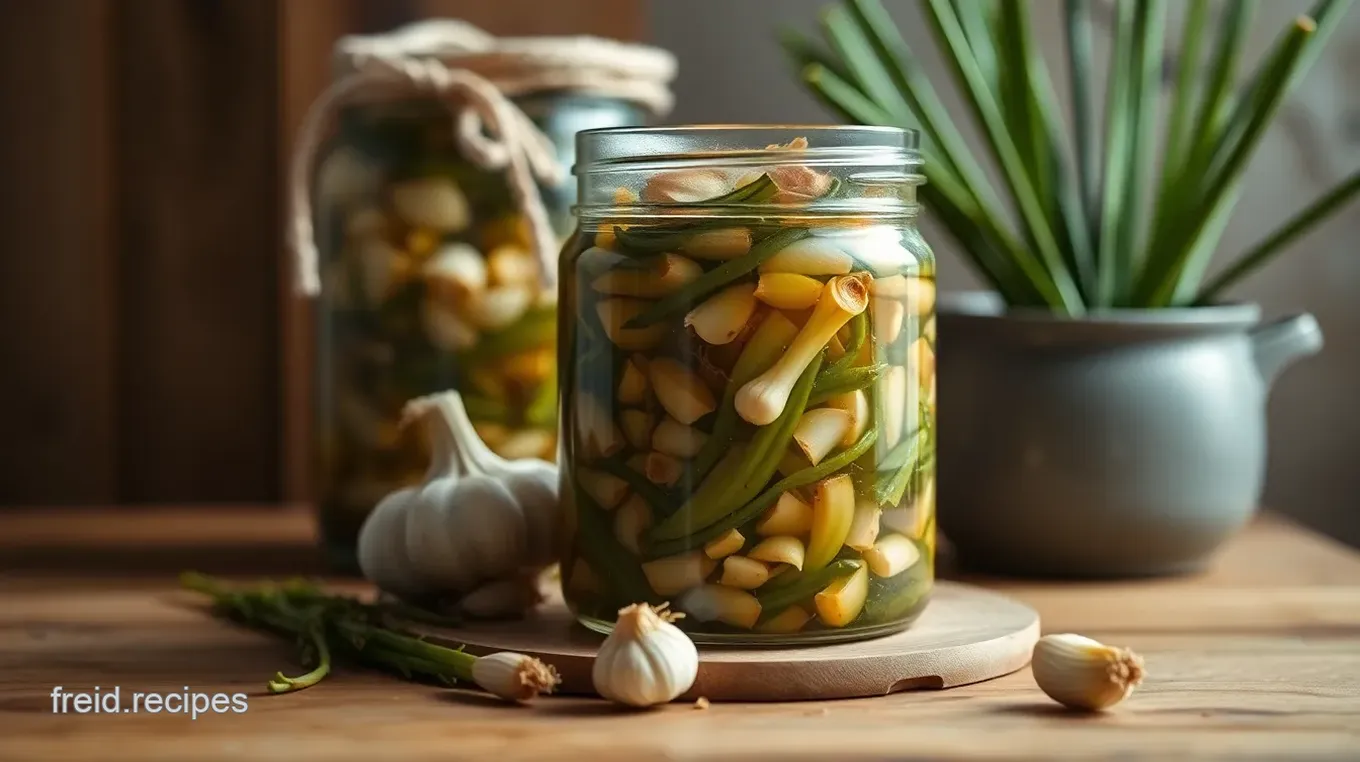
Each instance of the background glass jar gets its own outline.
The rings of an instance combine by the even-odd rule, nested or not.
[[[415,427],[398,426],[403,403],[415,397],[452,388],[460,389],[481,437],[502,456],[556,458],[556,293],[542,290],[525,219],[514,202],[502,174],[481,170],[458,154],[449,106],[435,100],[405,100],[348,107],[340,116],[338,133],[318,163],[316,190],[322,286],[317,305],[316,417],[317,495],[322,539],[332,565],[354,569],[354,543],[363,520],[383,495],[420,479],[428,462],[426,446]],[[627,101],[565,93],[546,93],[514,101],[554,143],[565,167],[574,161],[574,134],[581,129],[641,123],[646,112]],[[571,230],[575,185],[541,189],[553,226],[563,238]]]
[[[562,566],[565,597],[584,625],[606,632],[619,608],[637,600],[666,601],[688,616],[679,622],[697,641],[771,643],[868,637],[904,628],[925,607],[934,578],[934,258],[914,224],[921,163],[914,133],[885,128],[750,128],[599,129],[578,135],[579,234],[562,255],[563,495],[567,536]]]

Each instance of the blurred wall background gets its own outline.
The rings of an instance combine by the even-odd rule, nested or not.
[[[461,17],[498,34],[590,34],[638,40],[646,25],[640,0],[43,0],[0,0],[0,277],[0,504],[102,504],[164,502],[260,502],[306,497],[310,340],[305,312],[291,296],[291,267],[282,259],[282,169],[304,111],[329,80],[331,43],[343,34],[379,31],[428,16]]]
[[[654,42],[675,52],[682,63],[673,122],[827,122],[831,118],[798,87],[774,40],[783,24],[812,29],[824,0],[181,0],[2,0],[0,12],[0,326],[0,505],[274,501],[305,498],[309,338],[305,313],[292,299],[281,245],[280,172],[295,125],[329,77],[329,46],[341,34],[380,30],[429,15],[460,16],[499,34],[586,33]],[[1350,464],[1360,449],[1360,414],[1351,390],[1360,387],[1360,212],[1353,207],[1311,235],[1235,294],[1277,314],[1305,308],[1318,314],[1329,348],[1283,376],[1271,401],[1271,457],[1266,503],[1360,545],[1360,470]],[[1360,163],[1360,11],[1353,10],[1265,141],[1223,247],[1235,252]],[[1034,0],[1038,30],[1055,76],[1062,79],[1059,0]],[[1255,56],[1308,0],[1273,0],[1260,6],[1252,48]],[[913,1],[885,0],[916,50],[934,50]],[[944,288],[969,288],[976,284],[942,237],[936,236]]]
[[[1328,342],[1322,355],[1304,360],[1280,378],[1270,401],[1270,458],[1265,504],[1360,546],[1360,406],[1355,403],[1360,377],[1360,205],[1352,204],[1234,292],[1233,298],[1260,302],[1269,316],[1307,309],[1317,316]],[[674,51],[681,61],[675,122],[749,122],[823,123],[834,120],[800,88],[775,39],[778,28],[786,25],[815,33],[822,0],[650,0],[649,19],[653,42]],[[1360,166],[1360,9],[1352,9],[1296,93],[1285,103],[1248,171],[1251,181],[1225,234],[1220,263],[1273,229],[1291,213]],[[1034,28],[1060,92],[1066,97],[1061,0],[1032,0]],[[1251,67],[1279,31],[1313,4],[1312,0],[1274,0],[1260,5],[1243,67]],[[914,1],[884,0],[914,52],[934,54],[931,33]],[[934,235],[942,289],[968,289],[978,284],[942,235]],[[1168,57],[1178,49],[1180,20],[1186,3],[1169,3],[1174,33],[1166,41]],[[948,87],[936,86],[952,113],[967,120],[963,104]],[[950,79],[942,60],[931,56],[931,79],[938,83]],[[1095,17],[1109,20],[1111,0],[1102,0]],[[1097,46],[1100,82],[1109,45]],[[972,146],[985,147],[979,133],[965,130]]]

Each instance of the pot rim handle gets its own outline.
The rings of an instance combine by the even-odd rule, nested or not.
[[[1280,318],[1252,329],[1249,334],[1252,343],[1255,362],[1259,372],[1267,384],[1273,382],[1280,372],[1297,359],[1318,353],[1324,346],[1322,331],[1314,316],[1309,313],[1298,313]]]

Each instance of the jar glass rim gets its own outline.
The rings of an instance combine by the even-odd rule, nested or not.
[[[912,129],[875,125],[712,124],[656,127],[623,127],[591,129],[577,133],[575,174],[715,164],[738,166],[745,164],[767,164],[771,162],[770,146],[785,145],[798,138],[806,138],[808,148],[789,153],[789,161],[809,165],[854,164],[864,166],[896,166],[920,164],[919,132]]]

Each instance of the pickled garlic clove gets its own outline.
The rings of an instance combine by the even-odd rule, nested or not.
[[[784,564],[799,571],[803,568],[805,560],[805,545],[798,537],[786,535],[768,537],[760,542],[747,553],[748,557],[771,564]]]
[[[680,458],[693,458],[699,453],[707,440],[708,434],[700,429],[683,424],[673,418],[667,417],[658,424],[652,434],[650,446],[656,451]]]
[[[796,273],[782,272],[768,272],[760,275],[755,292],[755,297],[766,304],[777,309],[792,310],[810,309],[815,305],[822,291],[823,283],[809,276]]]
[[[861,565],[855,572],[832,583],[813,597],[819,621],[829,627],[843,627],[851,623],[862,612],[868,593],[868,569]]]
[[[662,596],[671,596],[701,585],[718,563],[699,550],[685,553],[642,563],[642,570],[653,591]]]
[[[615,511],[614,527],[615,537],[623,547],[636,556],[641,554],[641,541],[644,534],[652,524],[652,512],[645,500],[640,495],[632,495]]]
[[[867,396],[863,390],[856,390],[827,399],[827,407],[842,410],[848,413],[851,419],[851,424],[840,444],[844,446],[849,446],[859,439],[867,428],[870,421],[870,411]]]
[[[879,535],[882,509],[871,499],[858,501],[855,507],[855,512],[845,540],[845,546],[857,551],[863,552],[872,548]]]
[[[533,289],[521,285],[493,287],[472,296],[468,299],[464,314],[472,323],[484,329],[495,330],[504,328],[519,320],[527,311],[534,301],[535,294]]]
[[[808,533],[812,525],[812,507],[791,490],[781,494],[775,505],[769,508],[756,525],[756,532],[763,536],[788,535],[802,536]]]
[[[645,450],[649,448],[652,439],[656,416],[654,412],[637,409],[625,409],[619,412],[619,424],[628,443],[634,448],[640,450]]]
[[[421,274],[435,296],[448,300],[452,304],[480,293],[488,286],[488,270],[486,261],[476,249],[465,243],[455,243],[443,246],[436,250],[422,267]]]
[[[708,168],[695,168],[660,172],[648,178],[639,195],[640,201],[650,204],[684,204],[695,203],[720,196],[731,190],[731,184],[726,173],[720,170]]]
[[[719,584],[728,587],[746,590],[753,590],[763,585],[770,577],[770,571],[767,565],[754,559],[737,555],[730,555],[723,559],[721,575],[719,579]]]
[[[684,321],[684,325],[693,329],[701,339],[711,345],[722,345],[732,342],[746,327],[756,309],[755,286],[748,283],[739,283],[724,289],[712,296],[689,312]]]
[[[921,560],[920,550],[912,540],[900,534],[891,534],[880,538],[869,549],[864,551],[863,557],[870,571],[877,577],[886,578],[895,576],[907,570]]]
[[[705,544],[703,548],[705,554],[711,559],[720,559],[737,552],[743,547],[746,538],[735,528],[727,531]]]
[[[833,408],[817,408],[806,412],[800,417],[795,427],[793,437],[795,443],[811,465],[816,465],[827,455],[839,445],[851,428],[852,420],[849,412]]]
[[[799,274],[811,276],[832,275],[842,275],[850,273],[854,266],[854,259],[833,241],[814,236],[802,238],[782,249],[759,266],[760,274],[773,273]]]
[[[749,252],[752,244],[752,235],[749,228],[741,227],[731,227],[702,231],[691,235],[683,245],[684,252],[693,258],[705,260],[729,260],[743,255]]]
[[[703,269],[696,262],[676,254],[664,253],[650,259],[640,266],[630,260],[601,274],[592,281],[591,286],[597,292],[614,295],[648,298],[655,298],[669,294],[694,281],[703,274]]]
[[[648,373],[653,391],[662,406],[672,418],[685,425],[689,425],[716,409],[716,401],[712,393],[695,372],[676,360],[662,357],[649,361]]]
[[[707,584],[695,588],[681,596],[678,602],[684,611],[691,617],[700,622],[716,621],[743,629],[749,629],[755,626],[761,611],[761,604],[750,592],[718,584]]]
[[[626,323],[642,311],[647,303],[635,299],[619,297],[601,300],[597,305],[597,314],[608,338],[619,348],[627,350],[645,350],[656,346],[664,336],[665,324],[659,323],[641,328],[625,328]]]
[[[443,177],[425,177],[393,184],[390,188],[390,199],[394,210],[404,221],[413,226],[429,228],[441,232],[458,232],[469,226],[470,214],[466,197],[451,179]]]

